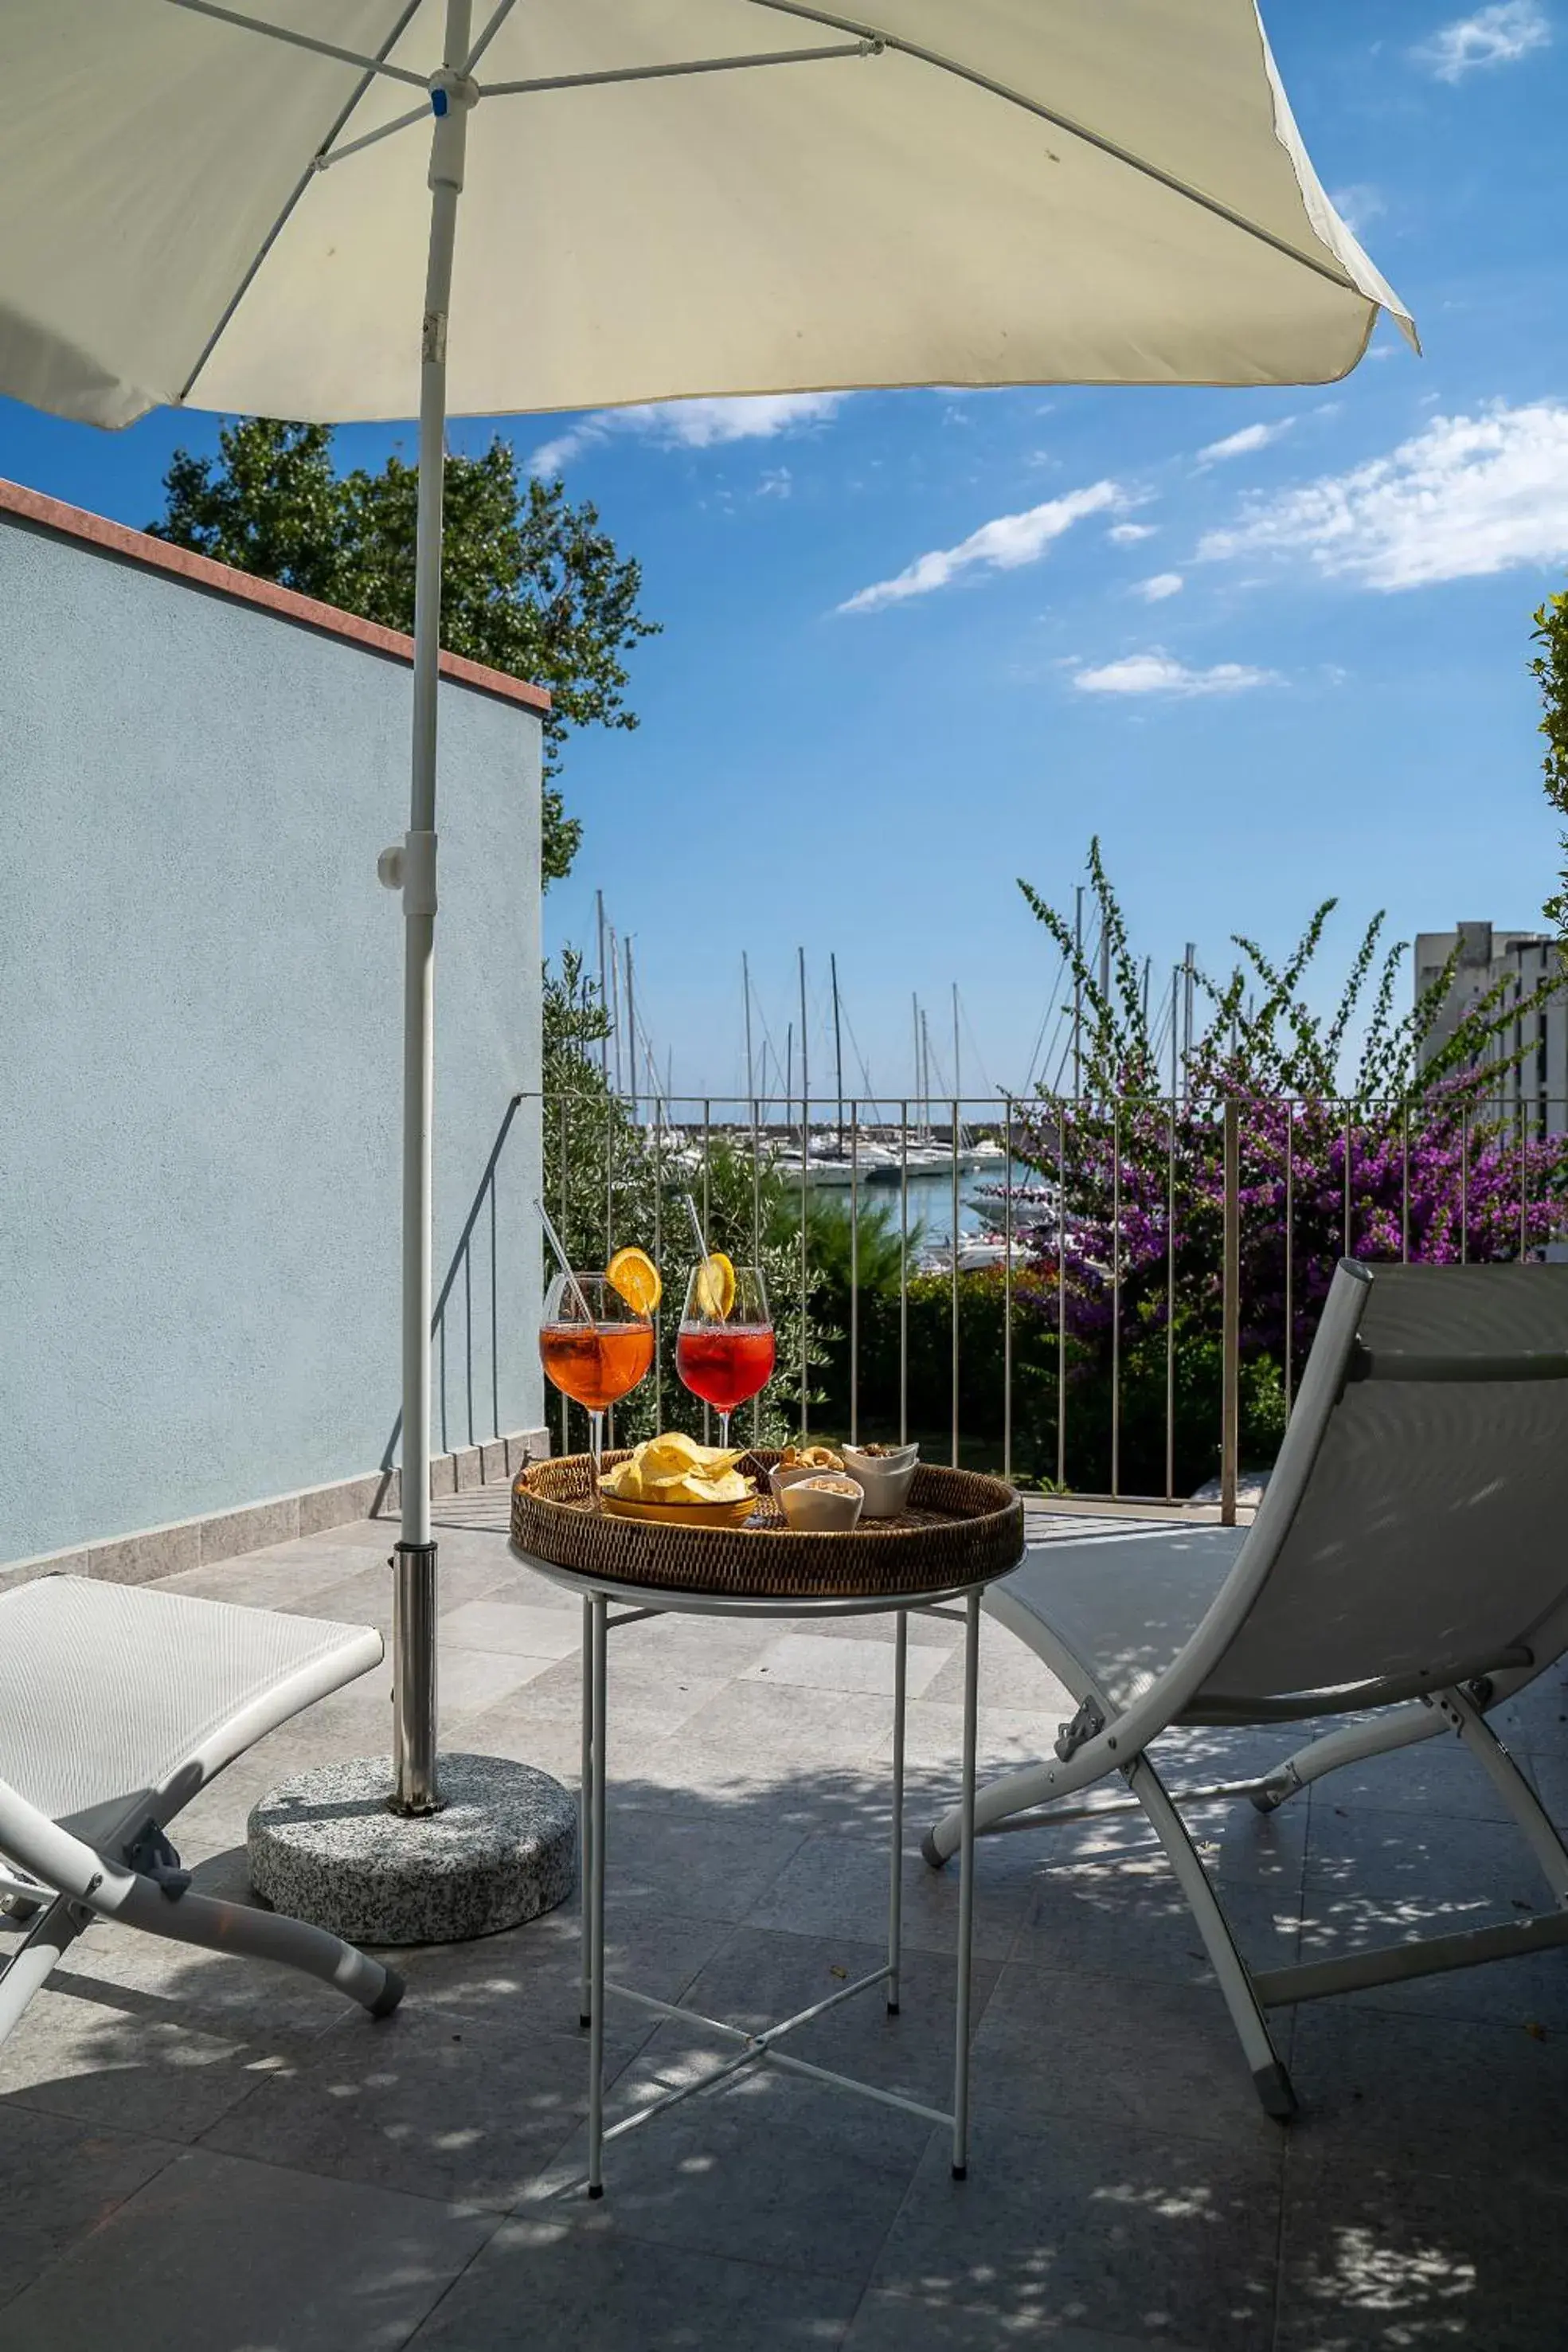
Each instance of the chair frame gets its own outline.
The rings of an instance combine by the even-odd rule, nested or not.
[[[1370,1271],[1347,1260],[1333,1282],[1304,1376],[1291,1428],[1255,1521],[1226,1580],[1176,1658],[1127,1706],[1120,1708],[1071,1649],[1001,1583],[986,1595],[985,1609],[1039,1654],[1078,1701],[1078,1713],[1058,1736],[1055,1759],[1005,1775],[978,1794],[974,1822],[977,1837],[1038,1829],[1110,1811],[1142,1811],[1161,1843],[1193,1914],[1266,2112],[1284,2123],[1297,2111],[1293,2087],[1270,2032],[1267,2012],[1276,2008],[1568,1944],[1568,1847],[1486,1717],[1568,1651],[1568,1594],[1534,1631],[1529,1649],[1486,1660],[1447,1661],[1428,1677],[1408,1676],[1274,1701],[1197,1699],[1210,1670],[1224,1654],[1273,1567],[1316,1461],[1329,1416],[1347,1379],[1512,1381],[1568,1378],[1568,1357],[1543,1355],[1454,1359],[1375,1358],[1357,1336]],[[1269,1813],[1325,1774],[1443,1734],[1454,1734],[1488,1777],[1540,1865],[1556,1906],[1554,1913],[1259,1972],[1246,1961],[1178,1806],[1241,1796]],[[1194,1724],[1241,1727],[1360,1713],[1371,1708],[1375,1717],[1325,1732],[1262,1777],[1172,1794],[1147,1753],[1161,1733]],[[957,1814],[950,1811],[927,1832],[921,1850],[932,1867],[942,1868],[956,1844]],[[1131,1793],[1122,1804],[1071,1804],[1070,1798],[1118,1772]]]
[[[381,1636],[367,1627],[359,1651],[321,1658],[294,1671],[219,1725],[151,1790],[137,1797],[99,1839],[89,1842],[36,1807],[11,1784],[0,1779],[0,1901],[28,1932],[0,1969],[0,2048],[72,1943],[98,1918],[110,1919],[164,1939],[282,1964],[317,1978],[380,2018],[392,2014],[405,1991],[400,1973],[329,1932],[288,1916],[195,1892],[165,1839],[168,1823],[225,1767],[281,1722],[375,1664],[384,1654]]]

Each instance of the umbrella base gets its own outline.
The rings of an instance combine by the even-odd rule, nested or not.
[[[252,1810],[246,1827],[252,1888],[266,1903],[360,1945],[393,1946],[465,1940],[517,1926],[560,1905],[576,1883],[579,1826],[577,1800],[541,1770],[508,1759],[451,1753],[438,1761],[443,1810],[423,1818],[399,1817],[387,1809],[393,1776],[391,1758],[355,1759],[318,1768],[282,1783]]]

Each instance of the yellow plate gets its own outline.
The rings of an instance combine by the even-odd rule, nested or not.
[[[605,1513],[643,1522],[721,1528],[740,1526],[752,1515],[759,1499],[754,1493],[737,1502],[718,1504],[654,1504],[622,1499],[606,1491],[601,1496]]]

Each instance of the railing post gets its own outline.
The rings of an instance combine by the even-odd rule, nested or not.
[[[1225,1101],[1223,1116],[1222,1387],[1220,1489],[1220,1524],[1229,1527],[1236,1525],[1239,1433],[1239,1276],[1240,1210],[1239,1198],[1239,1105],[1233,1099]]]

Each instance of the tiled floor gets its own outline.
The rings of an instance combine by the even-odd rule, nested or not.
[[[1281,2025],[1303,2113],[1287,2135],[1261,2116],[1188,1913],[1139,1817],[1118,1815],[983,1844],[977,1878],[974,2148],[968,2182],[951,2181],[945,2137],[900,2111],[832,2096],[805,2080],[750,2075],[612,2147],[602,2204],[578,2196],[587,2055],[578,2029],[574,1911],[485,1943],[410,1954],[403,2009],[378,2026],[305,1981],[99,1927],[80,1942],[0,2056],[0,2352],[77,2352],[119,2343],[172,2352],[988,2352],[1036,2344],[1059,2352],[1562,2352],[1568,2324],[1568,1952],[1305,2008]],[[617,1974],[745,2023],[805,2006],[877,1961],[886,1913],[885,1777],[892,1727],[890,1625],[710,1622],[668,1617],[618,1633],[611,1649],[611,1938]],[[1192,1816],[1245,1943],[1258,1959],[1544,1908],[1544,1887],[1479,1774],[1447,1742],[1383,1760],[1262,1819],[1243,1803]],[[511,1558],[500,1492],[443,1505],[444,1742],[577,1774],[577,1606]],[[911,1624],[905,1982],[898,2021],[873,1998],[841,2008],[800,2036],[800,2053],[940,2106],[948,2097],[956,1883],[919,1861],[918,1833],[951,1795],[960,1727],[956,1626],[919,1618]],[[242,1893],[247,1808],[298,1765],[388,1746],[386,1674],[378,1672],[280,1730],[187,1810],[175,1833],[204,1885]],[[388,1625],[387,1527],[365,1524],[171,1580],[181,1590]],[[994,1769],[1040,1753],[1068,1710],[1062,1693],[1011,1637],[988,1624],[981,1673],[982,1756]],[[613,2109],[657,2094],[715,2055],[711,2038],[616,2004],[607,2024]],[[1568,1679],[1553,1674],[1511,1711],[1507,1733],[1560,1816],[1568,1806]],[[1273,1761],[1290,1735],[1195,1735],[1185,1767],[1199,1782]]]

